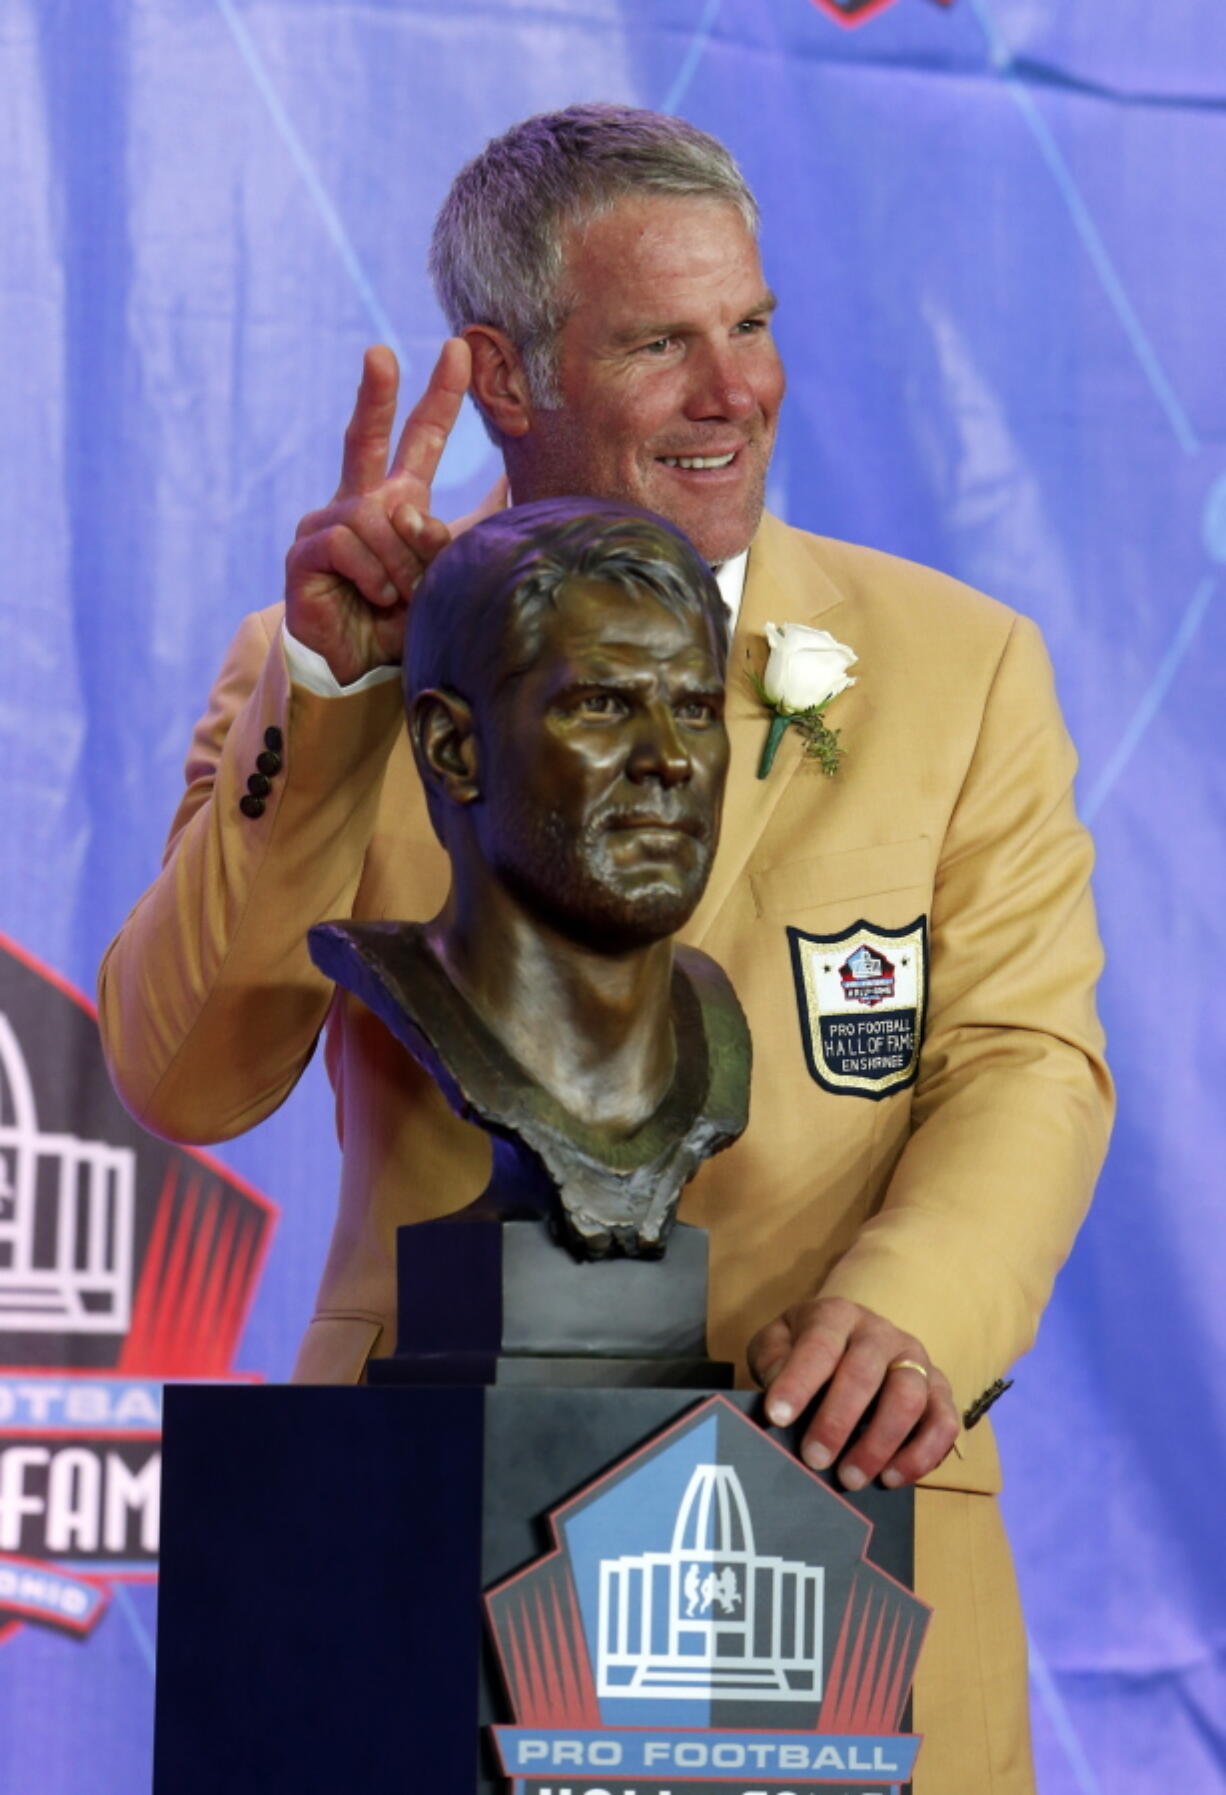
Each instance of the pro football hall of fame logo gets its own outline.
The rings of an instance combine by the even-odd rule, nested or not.
[[[228,1374],[276,1221],[272,1204],[208,1156],[155,1141],[129,1118],[112,1091],[104,1066],[92,1008],[81,995],[0,936],[0,1640],[28,1622],[79,1638],[90,1634],[106,1610],[114,1582],[155,1579],[159,1529],[161,1389],[164,1377],[220,1379]]]
[[[486,1594],[487,1614],[516,1724],[493,1728],[499,1762],[514,1795],[796,1795],[883,1795],[908,1783],[920,1741],[901,1729],[929,1611],[912,1594],[865,1558],[871,1524],[726,1399],[716,1395],[556,1510],[551,1518],[557,1549]]]
[[[902,929],[887,929],[862,920],[837,934],[823,937],[787,927],[805,1054],[811,1075],[826,1091],[878,1100],[912,1085],[917,1077],[927,1000],[927,922],[923,915]]]

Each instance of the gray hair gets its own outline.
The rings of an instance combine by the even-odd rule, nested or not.
[[[681,119],[645,110],[600,103],[586,103],[526,119],[492,142],[459,172],[436,219],[428,261],[437,297],[454,334],[475,323],[500,329],[521,353],[533,401],[543,406],[558,406],[556,338],[572,302],[564,288],[566,231],[609,211],[623,197],[651,195],[712,198],[734,206],[753,236],[758,234],[758,205],[729,151],[719,141]]]

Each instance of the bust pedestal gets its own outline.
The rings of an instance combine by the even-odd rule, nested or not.
[[[398,1341],[395,1355],[369,1363],[367,1380],[373,1384],[495,1384],[503,1386],[729,1388],[734,1367],[708,1359],[705,1342],[708,1250],[705,1232],[680,1223],[673,1229],[665,1261],[621,1258],[579,1262],[560,1249],[549,1221],[536,1218],[497,1220],[474,1216],[419,1224],[398,1230]]]

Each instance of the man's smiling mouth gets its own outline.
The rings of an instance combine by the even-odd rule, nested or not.
[[[657,458],[664,465],[689,470],[704,470],[725,468],[733,462],[736,452],[732,451],[723,455],[715,456],[662,456]]]

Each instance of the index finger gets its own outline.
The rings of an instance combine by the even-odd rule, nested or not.
[[[407,474],[420,481],[428,493],[444,449],[471,383],[472,363],[468,344],[462,339],[452,337],[444,343],[425,390],[406,420],[392,462],[392,473]]]
[[[845,1351],[847,1332],[819,1319],[808,1320],[795,1335],[786,1358],[774,1371],[770,1379],[766,1402],[767,1416],[773,1425],[782,1427],[791,1423],[829,1382]]]

